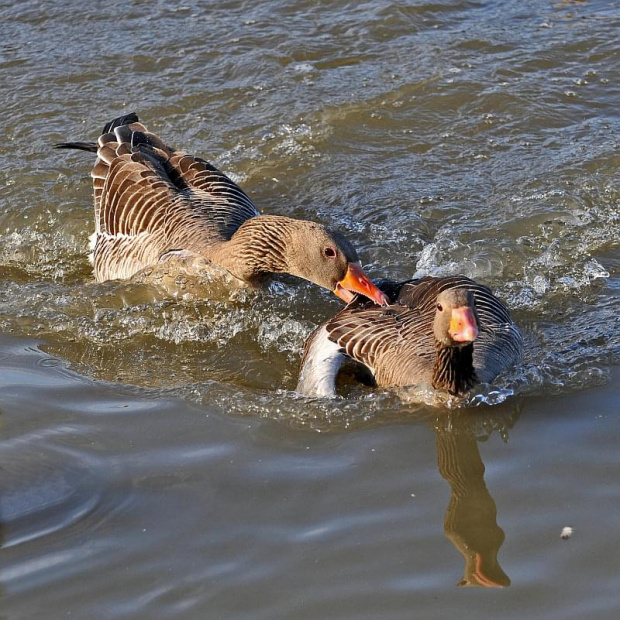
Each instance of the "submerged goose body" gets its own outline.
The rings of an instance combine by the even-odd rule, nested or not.
[[[197,257],[225,270],[241,281],[252,285],[257,284],[269,273],[289,273],[308,280],[333,291],[348,302],[356,291],[382,304],[387,300],[362,271],[356,251],[342,235],[314,222],[273,215],[261,215],[250,199],[240,187],[207,161],[168,146],[156,135],[148,131],[135,114],[129,114],[107,123],[97,143],[73,142],[58,144],[56,148],[72,148],[97,153],[97,158],[91,173],[94,188],[95,232],[91,239],[91,259],[97,281],[129,278],[145,268],[179,257]]]
[[[387,283],[381,286],[392,302],[387,308],[375,306],[358,299],[316,329],[307,340],[297,390],[305,395],[331,397],[336,395],[336,378],[341,365],[347,357],[364,365],[372,374],[379,387],[400,387],[429,383],[437,390],[445,390],[454,395],[462,395],[477,383],[489,383],[500,373],[516,363],[522,355],[523,340],[507,309],[487,288],[464,276],[439,277],[427,277],[402,283]]]

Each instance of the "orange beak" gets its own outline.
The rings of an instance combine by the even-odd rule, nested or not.
[[[338,282],[333,292],[344,301],[348,303],[353,299],[355,293],[360,293],[380,305],[385,306],[389,304],[389,299],[381,290],[376,287],[364,272],[359,263],[350,263],[344,278]]]
[[[483,558],[482,554],[476,552],[475,557],[475,569],[472,573],[473,581],[475,585],[479,585],[485,587],[504,587],[510,585],[510,580],[507,575],[505,575],[501,569],[493,572],[500,573],[495,577],[487,576],[483,570],[482,564]]]
[[[448,332],[453,341],[466,343],[474,341],[478,335],[479,329],[472,308],[465,306],[458,308],[453,308]]]

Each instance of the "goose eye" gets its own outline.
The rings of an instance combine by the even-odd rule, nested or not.
[[[441,312],[442,310],[443,312],[443,307],[441,303],[437,303],[437,307],[436,305],[437,310]]]
[[[335,258],[337,255],[337,250],[331,247],[325,247],[323,251],[324,256],[328,258]]]

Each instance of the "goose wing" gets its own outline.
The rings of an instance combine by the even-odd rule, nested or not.
[[[473,362],[477,377],[482,383],[489,383],[502,372],[520,361],[523,351],[523,338],[518,328],[512,320],[506,307],[485,286],[475,284],[472,288],[474,294],[479,326],[479,334],[474,343]]]
[[[243,222],[260,214],[246,194],[228,177],[204,159],[189,155],[166,145],[158,136],[149,132],[138,120],[136,115],[127,115],[108,124],[99,140],[98,159],[92,177],[104,180],[99,202],[98,219],[108,227],[115,226],[109,232],[131,233],[134,229],[133,225],[137,222],[148,228],[152,221],[158,226],[162,223],[156,219],[162,207],[150,210],[140,208],[145,201],[138,201],[133,197],[140,194],[147,187],[154,189],[163,204],[167,204],[168,220],[172,219],[179,228],[199,221],[203,230],[223,239],[229,239]],[[107,206],[113,213],[105,213]],[[115,207],[108,207],[108,203],[113,203]],[[126,182],[121,189],[120,182]],[[171,195],[178,200],[170,200]]]
[[[300,368],[300,372],[296,391],[307,396],[324,397],[332,398],[337,396],[336,389],[336,377],[345,358],[344,354],[338,344],[331,340],[324,323],[313,331],[307,339],[304,345],[304,352]]]
[[[208,249],[213,243],[228,240],[243,222],[260,214],[249,197],[228,177],[208,162],[168,146],[156,135],[148,131],[134,113],[114,120],[106,125],[96,145],[70,143],[58,146],[97,151],[97,159],[91,174],[93,178],[95,211],[95,236],[93,240],[93,261],[97,280],[129,277],[144,267],[158,261],[163,254],[171,250],[184,250],[208,257]]]
[[[338,344],[347,355],[367,366],[373,373],[379,385],[386,386],[399,386],[428,380],[432,371],[434,356],[432,325],[433,316],[395,303],[387,308],[374,306],[359,308],[345,309],[325,324],[330,339]]]

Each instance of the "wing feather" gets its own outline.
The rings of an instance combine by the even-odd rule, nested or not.
[[[260,214],[249,197],[228,177],[204,159],[192,156],[168,146],[156,135],[149,132],[134,113],[115,119],[107,124],[97,143],[97,159],[91,173],[93,180],[96,236],[94,243],[93,263],[97,280],[130,276],[145,266],[144,260],[152,261],[171,249],[186,249],[206,254],[211,244],[229,239],[243,222]]]

